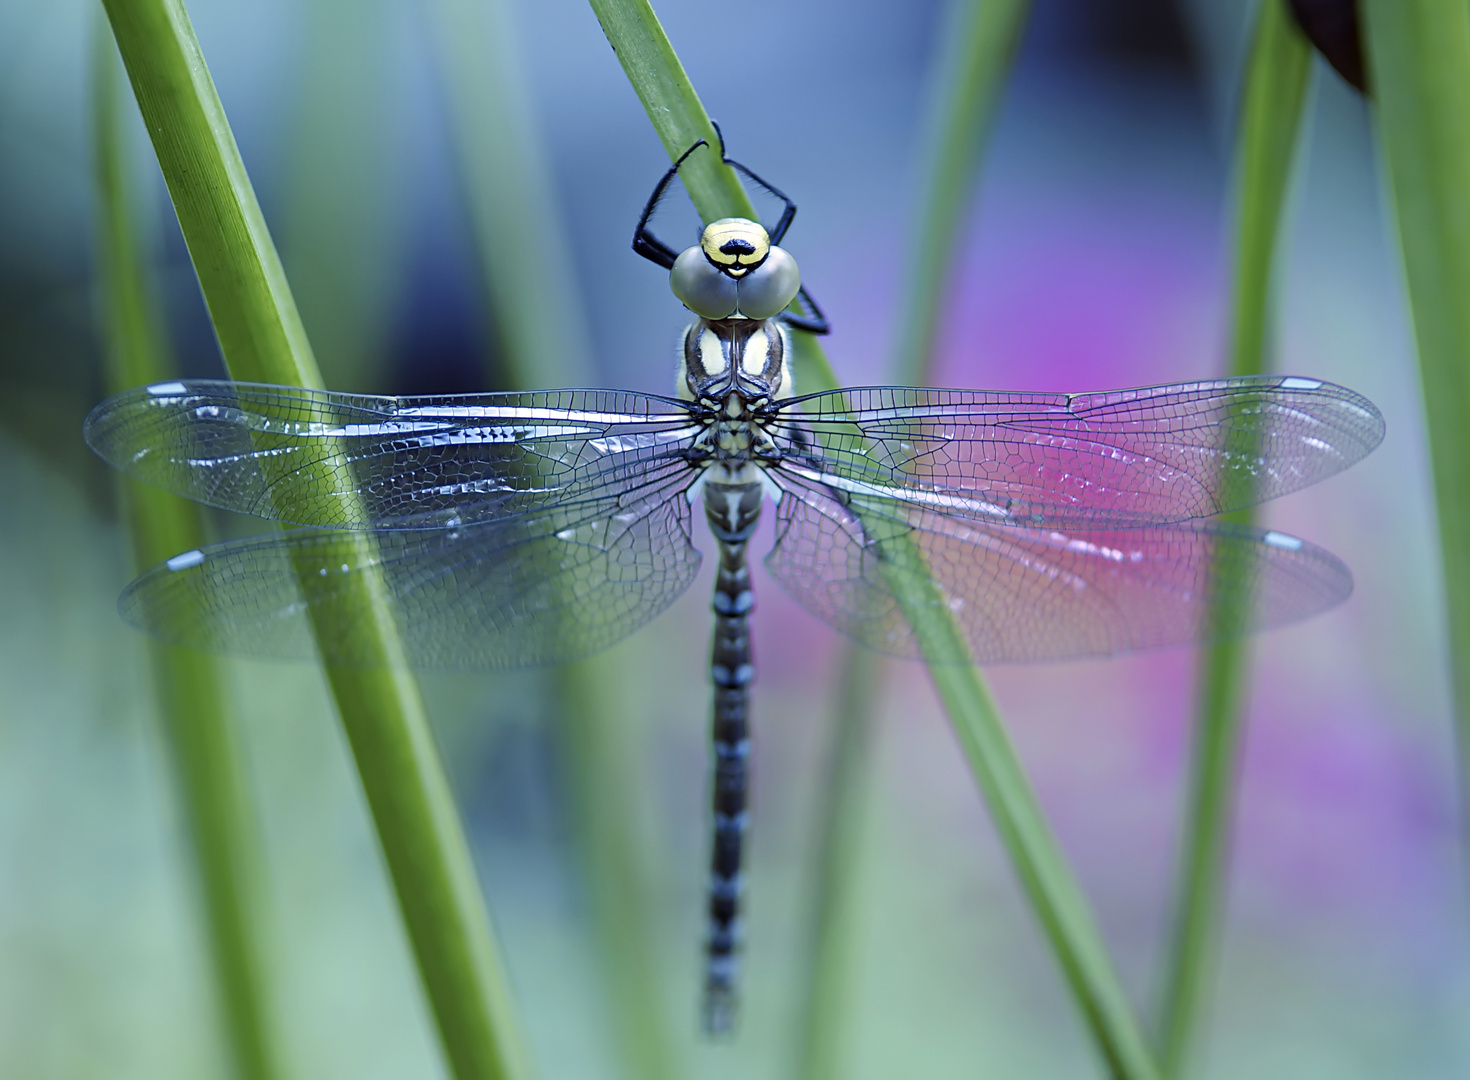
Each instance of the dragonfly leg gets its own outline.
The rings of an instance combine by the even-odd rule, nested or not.
[[[678,253],[652,233],[649,227],[649,221],[683,162],[698,148],[708,144],[701,138],[681,155],[662,176],[647,201],[637,224],[632,247],[635,252],[665,269],[672,269]]]
[[[711,668],[714,691],[713,739],[714,775],[712,798],[714,829],[712,849],[704,1013],[705,1030],[714,1036],[732,1031],[738,1012],[737,983],[741,930],[740,903],[743,884],[741,869],[743,841],[748,819],[749,704],[748,689],[754,671],[748,617],[753,604],[745,541],[736,543],[720,542],[721,555],[713,602],[716,619]]]
[[[793,221],[797,208],[795,203],[783,192],[741,163],[728,158],[723,133],[717,122],[711,121],[720,140],[720,152],[722,162],[741,173],[768,193],[783,202],[783,212],[776,225],[769,229],[768,234],[773,245],[779,245]]]
[[[780,318],[785,324],[795,329],[804,331],[817,335],[825,335],[830,333],[830,323],[821,309],[803,286],[799,291],[799,296],[811,313],[810,315],[799,315],[789,309],[781,313]]]

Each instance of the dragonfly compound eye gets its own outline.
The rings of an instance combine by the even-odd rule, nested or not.
[[[762,320],[774,317],[786,308],[796,296],[801,284],[799,270],[793,257],[781,247],[771,247],[766,261],[751,271],[738,282],[738,303],[740,313],[751,319]]]
[[[677,298],[691,310],[705,319],[720,320],[735,315],[738,298],[737,281],[710,262],[701,246],[688,248],[678,256],[671,271],[671,288]]]

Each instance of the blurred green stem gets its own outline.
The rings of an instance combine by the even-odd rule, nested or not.
[[[1459,743],[1463,831],[1470,842],[1470,497],[1470,330],[1470,134],[1465,126],[1470,112],[1470,11],[1462,0],[1361,0],[1369,74],[1394,203],[1416,339],[1433,466],[1450,637],[1450,672]]]
[[[677,1080],[684,1075],[665,1011],[654,936],[649,920],[655,906],[648,887],[649,867],[639,799],[646,786],[638,758],[640,729],[631,709],[627,670],[614,654],[604,653],[557,669],[554,695],[563,755],[568,765],[576,826],[604,974],[605,992],[615,1020],[614,1033],[622,1058],[622,1073],[626,1080]]]
[[[461,1080],[519,1080],[531,1070],[468,848],[414,679],[408,671],[382,582],[364,572],[358,590],[330,607],[309,610],[317,632],[357,633],[381,663],[366,668],[325,668],[355,760],[450,1069]],[[184,234],[230,374],[248,380],[316,387],[322,383],[274,247],[181,0],[103,0]],[[343,543],[369,545],[370,537],[353,533]],[[372,552],[363,552],[360,565],[371,566]]]
[[[939,38],[941,51],[920,144],[921,191],[905,276],[892,364],[894,382],[904,385],[930,384],[936,326],[968,205],[972,201],[982,154],[1029,9],[1029,0],[953,0]],[[845,642],[841,656],[828,781],[823,787],[815,895],[810,923],[810,978],[801,1029],[800,1076],[807,1080],[834,1080],[845,1073],[843,1054],[852,1041],[847,1026],[859,964],[853,954],[859,934],[858,865],[872,762],[872,745],[883,666],[862,648]]]
[[[509,0],[435,0],[432,4],[454,130],[454,147],[476,243],[498,356],[510,375],[508,382],[518,389],[587,385],[591,377],[590,345],[567,243],[555,203],[555,188],[540,143],[520,61],[519,41]]]
[[[853,1040],[848,1022],[861,975],[857,952],[861,911],[858,870],[873,770],[872,755],[884,663],[871,653],[849,642],[844,644],[839,658],[832,745],[822,786],[814,895],[808,933],[812,947],[800,1035],[799,1076],[807,1080],[831,1080],[846,1075],[846,1057]]]
[[[926,385],[930,377],[939,313],[947,294],[956,249],[963,238],[968,206],[972,203],[984,145],[990,133],[1012,59],[1030,8],[1030,0],[952,0],[940,38],[942,53],[937,68],[920,145],[921,189],[916,225],[909,247],[892,364],[896,382],[903,385]]]
[[[271,1080],[284,1075],[279,1037],[270,1006],[269,932],[261,901],[261,845],[234,734],[235,719],[220,664],[211,656],[154,643],[150,645],[156,701],[179,789],[182,813],[192,849],[226,1034],[240,1080]],[[111,35],[101,26],[94,36],[93,79],[99,263],[105,322],[107,380],[113,392],[174,377],[151,293],[126,145],[126,125],[118,91],[121,73]],[[122,508],[130,529],[135,566],[141,570],[204,543],[200,508],[184,499],[130,480],[121,483]]]
[[[397,87],[392,75],[394,7],[390,0],[305,0],[297,5],[302,23],[300,83],[291,97],[282,203],[276,233],[299,307],[327,386],[379,392],[386,386],[395,290],[402,277],[402,215],[393,212],[401,200],[404,164],[394,147]]]
[[[1104,1059],[1117,1077],[1135,1080],[1158,1075],[1142,1031],[1084,897],[1052,835],[977,668],[946,663],[930,667],[932,677],[1034,911],[1044,929]],[[672,160],[702,136],[717,146],[709,119],[647,0],[590,0],[604,30]],[[969,650],[944,600],[931,583],[922,560],[909,543],[891,542],[884,544],[883,562],[891,587],[926,655],[963,655]],[[701,218],[706,222],[729,216],[750,217],[754,214],[734,172],[713,153],[700,153],[688,160],[679,174]],[[814,336],[796,331],[790,336],[799,385],[807,392],[836,388],[835,376]]]
[[[508,0],[434,0],[448,98],[455,121],[455,148],[472,221],[500,361],[499,382],[506,389],[593,385],[591,350],[569,253],[519,61],[519,40]],[[575,831],[623,1074],[629,1080],[674,1080],[682,1076],[667,1019],[648,919],[654,906],[647,889],[647,845],[641,842],[637,800],[646,787],[636,762],[637,725],[622,664],[606,653],[548,671],[545,681],[556,717],[559,754],[566,763]]]
[[[1160,1035],[1161,1064],[1167,1077],[1183,1075],[1198,1020],[1204,988],[1218,944],[1224,899],[1229,829],[1248,681],[1249,643],[1238,637],[1205,648],[1198,678],[1188,808],[1183,830],[1170,949],[1166,959]],[[1259,374],[1265,371],[1273,265],[1307,93],[1312,53],[1283,0],[1262,0],[1248,61],[1236,148],[1236,225],[1231,376]],[[1229,608],[1240,598],[1227,591],[1214,615],[1225,626],[1239,621]],[[1248,510],[1230,517],[1247,524],[1254,515]]]

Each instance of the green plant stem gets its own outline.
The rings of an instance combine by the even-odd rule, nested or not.
[[[955,664],[930,665],[931,676],[1031,906],[1057,958],[1074,1001],[1082,1012],[1099,1052],[1114,1076],[1125,1080],[1160,1076],[1136,1015],[1110,957],[1087,900],[1070,869],[1011,744],[996,705],[976,666]],[[929,579],[927,566],[912,552],[895,547],[884,551],[883,565],[891,585],[925,655],[959,656],[967,647],[944,598]]]
[[[454,146],[471,220],[499,356],[514,387],[526,389],[588,384],[591,371],[589,337],[580,303],[569,249],[554,202],[554,188],[527,94],[513,12],[506,0],[436,0],[432,3],[455,136]]]
[[[1451,685],[1457,726],[1464,833],[1470,839],[1470,657],[1470,432],[1465,419],[1470,413],[1470,182],[1470,143],[1465,124],[1470,112],[1470,10],[1458,0],[1362,0],[1369,73],[1393,197],[1417,345],[1434,476],[1450,637]]]
[[[155,693],[193,855],[227,1039],[240,1080],[267,1080],[284,1075],[279,1036],[269,1004],[269,935],[261,901],[261,845],[236,744],[235,719],[219,663],[210,656],[155,643],[150,646]],[[93,78],[100,276],[104,303],[108,384],[116,391],[173,377],[148,280],[126,150],[126,132],[118,89],[122,75],[111,36],[101,26],[94,36]],[[126,479],[120,491],[139,571],[204,542],[200,509],[185,499]]]
[[[940,36],[942,49],[920,146],[921,192],[917,218],[906,265],[892,364],[898,384],[923,386],[928,382],[940,309],[946,297],[955,252],[964,234],[963,223],[973,196],[983,148],[1000,101],[1013,55],[1029,12],[1031,0],[953,0]]]
[[[833,1080],[846,1074],[846,1058],[852,1040],[847,1023],[858,983],[859,963],[854,947],[859,937],[860,907],[858,869],[872,774],[872,754],[883,665],[867,651],[846,642],[839,661],[833,737],[825,781],[821,787],[815,885],[809,933],[812,947],[800,1038],[799,1076],[807,1080]]]
[[[461,1080],[529,1076],[529,1065],[482,895],[415,681],[408,672],[381,581],[363,573],[358,591],[328,608],[313,605],[310,614],[317,631],[353,632],[370,644],[381,665],[354,669],[327,666],[326,673],[359,773],[450,1069]],[[168,187],[229,369],[235,378],[319,387],[320,378],[277,256],[182,2],[178,0],[103,0]],[[369,545],[370,537],[355,533],[343,543]]]
[[[639,767],[636,734],[640,731],[631,711],[626,671],[614,656],[604,653],[558,669],[554,691],[563,756],[567,763],[577,835],[616,1039],[625,1080],[676,1080],[689,1074],[681,1065],[666,1013],[650,916],[655,906],[647,884],[647,843],[639,822],[638,797],[647,787]]]
[[[300,54],[310,57],[291,96],[291,114],[287,125],[283,196],[276,227],[285,266],[326,385],[375,392],[387,383],[394,293],[402,275],[404,229],[393,209],[402,196],[404,170],[394,159],[394,126],[383,121],[398,88],[385,74],[393,62],[393,0],[304,0],[293,6],[301,16]]]
[[[1028,0],[954,0],[940,38],[942,51],[927,111],[921,150],[921,192],[905,277],[892,364],[895,382],[906,386],[930,383],[937,321],[967,206],[973,196],[982,153],[1030,5]],[[807,1080],[834,1080],[845,1073],[843,1054],[851,1042],[845,1022],[850,1009],[858,960],[851,954],[859,935],[858,865],[871,760],[882,667],[857,646],[846,642],[836,669],[840,671],[828,781],[822,788],[816,886],[812,914],[810,976],[800,1035],[800,1076]]]
[[[498,345],[499,371],[491,376],[508,389],[593,385],[591,353],[568,246],[551,197],[552,188],[521,73],[513,13],[507,0],[436,0],[434,7],[451,111],[455,119],[455,144]],[[682,1075],[666,1015],[648,917],[654,906],[647,887],[647,845],[641,842],[635,804],[644,787],[635,756],[636,722],[622,665],[606,653],[547,671],[545,683],[557,724],[559,757],[565,762],[574,828],[622,1073],[629,1080],[675,1080]]]
[[[1070,988],[1104,1057],[1116,1076],[1132,1080],[1158,1076],[1147,1043],[1085,899],[1052,834],[1007,737],[988,690],[975,666],[931,665],[931,675],[1032,906],[1060,962]],[[647,0],[590,0],[602,27],[671,158],[683,152],[697,138],[714,136],[708,118]],[[884,564],[891,586],[926,655],[963,656],[969,651],[948,607],[931,582],[921,556],[907,543],[884,544]],[[694,154],[680,174],[699,214],[705,222],[728,216],[750,216],[752,211],[736,176],[713,155]],[[814,336],[798,332],[791,334],[799,384],[806,391],[835,388],[835,376]]]
[[[1188,805],[1183,832],[1170,947],[1166,960],[1159,1038],[1161,1067],[1168,1078],[1183,1075],[1198,1021],[1203,992],[1218,944],[1223,906],[1230,823],[1248,682],[1249,644],[1238,637],[1205,648],[1198,677]],[[1272,281],[1280,228],[1309,85],[1311,49],[1282,0],[1266,0],[1261,4],[1246,73],[1236,149],[1236,246],[1233,291],[1231,376],[1258,374],[1265,371]],[[1227,596],[1215,616],[1226,626],[1235,621]],[[1255,516],[1248,510],[1230,516],[1246,524]]]

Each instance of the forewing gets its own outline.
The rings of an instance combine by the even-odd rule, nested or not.
[[[923,654],[894,592],[895,576],[909,575],[919,590],[932,577],[932,602],[946,607],[962,631],[976,663],[1061,660],[1224,639],[1295,622],[1337,605],[1351,593],[1353,579],[1345,566],[1329,552],[1284,534],[1210,521],[1110,530],[1062,530],[990,524],[883,502],[854,499],[845,505],[818,488],[789,486],[778,507],[777,545],[765,561],[772,575],[803,606],[842,633],[878,651],[937,662],[967,662],[964,652]]]
[[[360,532],[338,529],[296,529],[203,548],[177,557],[145,573],[125,590],[119,606],[126,621],[177,645],[242,655],[298,659],[311,656],[314,646],[326,662],[358,666],[384,663],[377,637],[364,631],[362,578],[379,578],[370,591],[385,597],[410,665],[441,668],[508,668],[557,663],[588,655],[621,639],[665,609],[692,581],[701,559],[690,543],[690,506],[679,487],[669,485],[620,502],[611,499],[457,527]]]
[[[85,438],[101,457],[134,477],[210,505],[296,524],[342,528],[382,528],[471,523],[599,497],[645,479],[690,472],[679,450],[697,430],[679,402],[635,393],[584,391],[404,398],[340,394],[278,386],[202,380],[159,384],[126,392],[101,403],[86,420]]]
[[[785,455],[783,473],[854,496],[887,496],[919,509],[980,521],[1071,528],[1129,527],[1202,518],[1277,497],[1339,472],[1369,453],[1383,439],[1383,418],[1367,398],[1331,383],[1271,375],[1092,394],[1048,394],[882,388],[839,391],[782,402],[782,421],[767,426]]]

